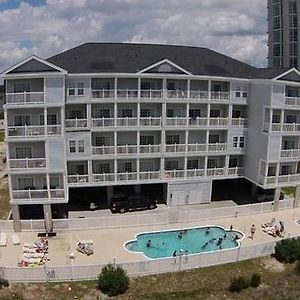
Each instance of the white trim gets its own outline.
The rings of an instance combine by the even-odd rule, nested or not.
[[[14,65],[8,69],[2,72],[0,75],[3,76],[17,68],[25,64],[31,60],[35,60],[52,68],[64,74],[67,74],[67,71],[39,57],[35,55],[31,55],[18,63]],[[44,76],[44,73],[43,74]]]
[[[293,72],[296,72],[300,77],[300,72],[295,68],[293,68],[281,74],[274,78],[274,80],[278,80],[283,77]]]
[[[164,59],[160,61],[143,69],[136,73],[139,74],[144,73],[149,70],[155,67],[165,63],[168,64],[169,64],[175,68],[176,68],[185,73],[188,75],[192,75],[193,74],[183,68],[174,63],[167,59]],[[168,74],[170,73],[165,73],[161,72],[164,74]],[[160,74],[159,72],[158,74]],[[172,74],[171,72],[170,74]]]

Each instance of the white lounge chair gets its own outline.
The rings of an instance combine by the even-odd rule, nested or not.
[[[12,234],[12,239],[13,245],[19,245],[20,243],[20,242],[19,238],[17,234]]]
[[[6,233],[2,232],[1,231],[0,238],[0,246],[2,247],[7,245],[7,237]]]

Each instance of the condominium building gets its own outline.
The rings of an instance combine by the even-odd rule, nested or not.
[[[275,200],[279,198],[280,187],[300,185],[300,73],[295,69],[259,69],[205,48],[159,45],[100,43],[88,43],[46,59],[32,56],[13,66],[3,73],[5,81],[6,97],[5,111],[8,173],[12,213],[16,230],[20,230],[20,208],[38,206],[42,209],[47,224],[51,222],[52,207],[69,202],[71,190],[100,189],[96,199],[107,205],[120,186],[132,186],[138,193],[143,186],[162,185],[162,199],[168,206],[210,203],[213,182],[217,180],[246,178],[255,186],[265,189],[276,188]]]
[[[295,67],[299,69],[300,65],[300,49],[299,45],[300,37],[299,25],[300,9],[300,0],[268,0],[268,55],[269,67],[281,67],[290,68]]]

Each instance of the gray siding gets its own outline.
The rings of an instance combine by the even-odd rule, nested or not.
[[[64,103],[64,79],[61,75],[60,77],[49,77],[45,78],[45,102],[48,104],[59,104],[63,105]]]
[[[285,104],[285,85],[283,84],[275,84],[273,85],[272,102],[272,106],[279,106],[283,107]]]
[[[48,145],[48,155],[49,169],[53,171],[54,170],[65,170],[65,161],[66,163],[65,152],[64,143],[63,139],[56,139],[52,140],[49,139],[47,143]]]

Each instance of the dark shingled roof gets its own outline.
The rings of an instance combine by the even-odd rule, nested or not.
[[[272,78],[285,71],[281,69],[259,69],[209,49],[205,48],[186,46],[160,45],[152,44],[106,43],[87,43],[56,55],[46,60],[66,70],[70,73],[135,73],[148,67],[162,60],[167,59],[186,70],[194,75],[199,75],[243,78]]]

